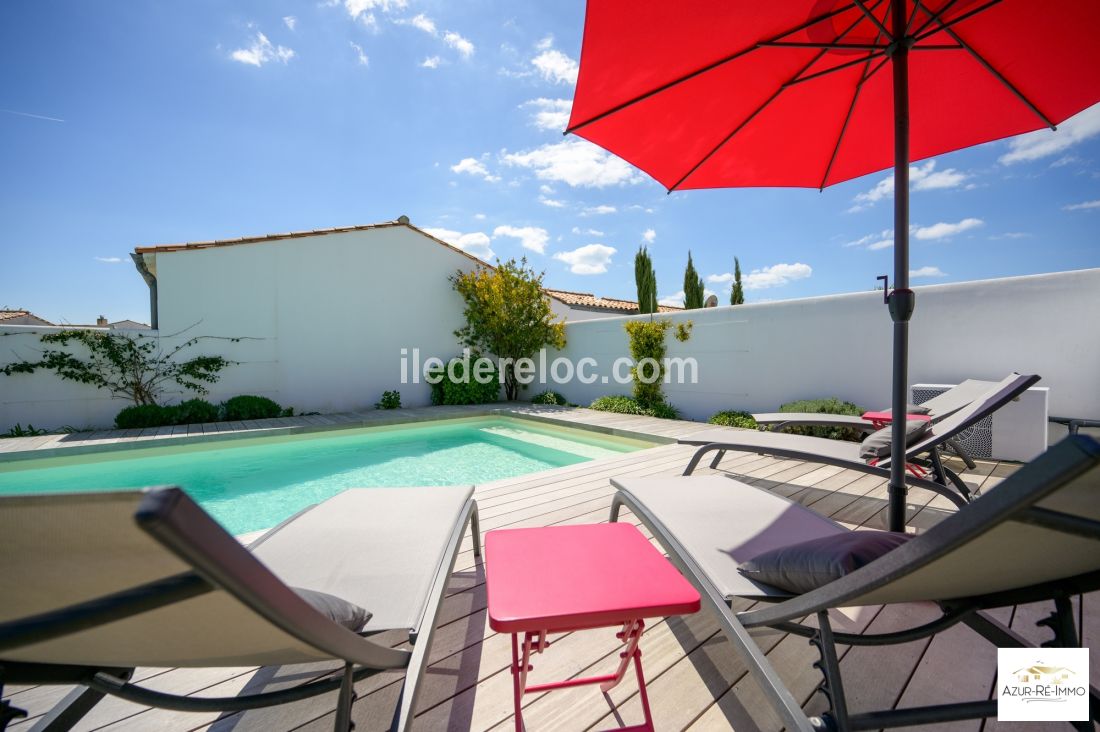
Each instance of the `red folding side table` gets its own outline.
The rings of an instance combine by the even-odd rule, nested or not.
[[[628,730],[653,732],[653,724],[643,675],[639,643],[644,627],[644,619],[694,613],[700,609],[700,595],[632,524],[614,523],[489,531],[485,536],[486,575],[489,623],[493,631],[512,634],[512,666],[516,731],[523,732],[522,701],[524,694],[598,683],[604,692],[619,684],[632,662],[636,673],[645,722]],[[547,634],[619,626],[617,636],[625,646],[615,673],[527,686],[527,673],[532,670],[531,653],[540,653],[548,647]]]

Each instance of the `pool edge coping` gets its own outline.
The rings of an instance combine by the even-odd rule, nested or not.
[[[266,423],[303,418],[299,417],[254,421],[255,426],[201,434],[110,435],[131,430],[112,430],[97,439],[111,442],[78,444],[36,448],[32,447],[0,452],[0,464],[60,457],[118,452],[154,447],[168,447],[266,437],[286,436],[319,432],[392,426],[479,417],[506,417],[655,443],[655,445],[675,443],[675,438],[642,431],[556,418],[550,415],[581,409],[562,407],[542,407],[521,402],[516,407],[479,405],[412,408],[404,414],[368,418],[357,412],[321,415],[325,418],[343,420],[331,423],[306,422],[292,425]],[[198,426],[185,424],[185,428]],[[438,410],[430,413],[422,410]]]

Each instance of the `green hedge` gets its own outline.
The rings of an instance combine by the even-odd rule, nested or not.
[[[791,402],[780,406],[778,412],[789,413],[800,413],[829,414],[858,416],[863,414],[867,410],[850,402],[840,400],[836,398],[802,400]],[[823,437],[833,439],[859,442],[863,435],[861,431],[843,427],[834,427],[793,426],[784,428],[784,432],[795,434]]]
[[[600,411],[647,416],[669,419],[678,419],[678,411],[671,405],[664,401],[644,408],[634,397],[622,395],[608,395],[610,396],[599,397],[590,404],[589,408]]]
[[[242,395],[231,399],[218,406],[201,399],[186,400],[177,405],[135,405],[122,409],[115,418],[115,426],[120,429],[134,429],[176,425],[197,424],[221,421],[240,421],[293,415],[293,409],[284,409],[270,398]]]
[[[743,411],[727,410],[716,413],[709,418],[708,423],[717,425],[750,429],[757,429],[757,424],[752,415]]]
[[[531,402],[535,404],[566,406],[568,402],[563,395],[552,390],[546,390],[532,397]]]
[[[266,397],[247,395],[242,395],[231,398],[222,404],[223,419],[229,421],[237,421],[273,418],[292,415],[292,410],[285,411],[278,403]]]
[[[432,378],[442,378],[439,382],[431,385],[431,402],[436,405],[456,405],[489,403],[497,401],[500,393],[500,384],[495,366],[490,370],[491,377],[487,383],[481,383],[472,376],[465,378],[465,370],[468,363],[460,359],[454,359],[450,365],[456,378],[452,380],[447,368],[432,369],[426,375]]]

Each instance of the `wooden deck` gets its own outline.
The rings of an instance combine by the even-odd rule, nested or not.
[[[509,637],[495,634],[486,626],[484,574],[467,541],[452,577],[417,707],[417,730],[513,730]],[[776,730],[781,725],[710,616],[704,613],[650,624],[642,641],[650,699],[658,730]],[[963,626],[931,638],[892,648],[845,648],[841,665],[853,710],[987,697],[993,689],[996,651]],[[612,494],[610,476],[674,475],[681,472],[693,449],[665,443],[643,451],[481,485],[476,490],[483,529],[606,521]],[[719,472],[782,494],[849,526],[884,528],[885,481],[842,469],[749,454],[729,453]],[[192,714],[155,710],[114,699],[105,699],[76,728],[82,730],[330,730],[335,693],[295,704],[241,714]],[[524,712],[530,731],[611,729],[641,721],[636,687],[631,675],[606,697],[592,686],[527,697]],[[139,669],[135,677],[153,689],[194,695],[223,696],[285,687],[332,673],[334,663],[308,666],[218,669]],[[532,682],[600,673],[616,664],[619,645],[610,630],[561,634],[543,656],[535,656]],[[810,665],[818,656],[805,639],[771,631],[754,634],[781,676],[809,709],[823,711],[818,672]],[[698,423],[529,406],[503,409],[610,430],[676,438],[707,427]],[[356,731],[386,729],[400,685],[400,674],[381,674],[359,684],[355,711]],[[836,613],[837,628],[885,632],[930,614],[930,607],[916,605],[886,609],[875,607]],[[30,711],[30,717],[9,727],[27,731],[68,690],[55,687],[5,688],[11,703]],[[1050,634],[1034,625],[1050,609],[1040,606],[1022,606],[997,614],[1021,634],[1039,640]],[[947,501],[913,492],[910,526],[926,529],[952,510]],[[985,461],[963,475],[970,485],[988,491],[1015,469],[1014,465]],[[1085,597],[1085,645],[1093,645],[1100,634],[1100,619],[1094,596]],[[983,730],[979,722],[943,725],[953,730]],[[471,412],[418,410],[439,417]],[[1100,661],[1093,653],[1093,674]]]

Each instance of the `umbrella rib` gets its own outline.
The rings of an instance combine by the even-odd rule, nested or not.
[[[739,124],[709,152],[693,166],[675,183],[668,190],[669,194],[680,185],[706,162],[733,137],[776,99],[790,84],[794,80],[820,60],[826,54],[828,49],[822,49],[811,61],[794,74],[791,80],[779,86],[777,90],[755,110]],[[836,41],[840,40],[855,28],[859,21],[857,20],[851,24],[837,36]],[[878,0],[879,4],[884,0]]]
[[[837,43],[819,43],[797,42],[770,41],[758,43],[758,47],[799,48],[834,49],[861,50],[887,50],[887,45],[871,43],[855,43],[851,44]]]
[[[664,91],[732,61],[760,48],[760,44],[778,40],[830,18],[850,10],[854,5],[854,0],[852,4],[848,4],[824,14],[774,36],[768,40],[737,51],[719,60],[617,105],[584,121],[566,129],[563,134],[569,134],[618,112]]]
[[[949,0],[942,8],[934,13],[927,11],[931,17],[921,24],[919,28],[912,34],[917,37],[934,22],[943,17],[949,9],[956,4],[959,0]],[[921,5],[920,0],[915,0],[914,5],[914,11],[918,9],[924,9]],[[909,21],[910,25],[918,17],[915,11]],[[906,34],[908,36],[908,28]]]
[[[882,52],[875,52],[867,57],[858,59],[834,66],[819,72],[806,76],[797,76],[784,83],[783,87],[788,87],[816,79],[827,75],[886,55],[884,51]]]
[[[914,35],[913,43],[918,43],[923,39],[945,30],[974,16],[1000,3],[1003,0],[988,0],[990,1],[978,7],[966,12],[949,21],[937,20],[941,28],[925,32],[919,32]],[[921,30],[931,24],[931,21],[923,26]]]
[[[868,56],[865,62],[866,65],[860,80],[858,81],[854,90],[852,100],[838,136],[837,140],[819,186],[819,191],[823,190],[832,168],[837,158],[842,141],[854,112],[855,107],[862,88],[864,84],[874,72],[868,73],[873,56]],[[881,37],[881,31],[876,38],[876,43]]]
[[[1056,125],[1030,100],[970,45],[959,36],[957,32],[943,25],[943,21],[937,19],[943,30],[976,60],[984,68],[998,80],[1032,112],[1042,120],[1044,124],[1052,129],[1056,129]],[[918,2],[918,7],[924,8]]]
[[[875,24],[882,34],[885,34],[888,38],[892,38],[892,35],[882,22],[865,5],[863,0],[853,0],[855,4],[862,13]],[[891,0],[895,2],[899,0]]]

